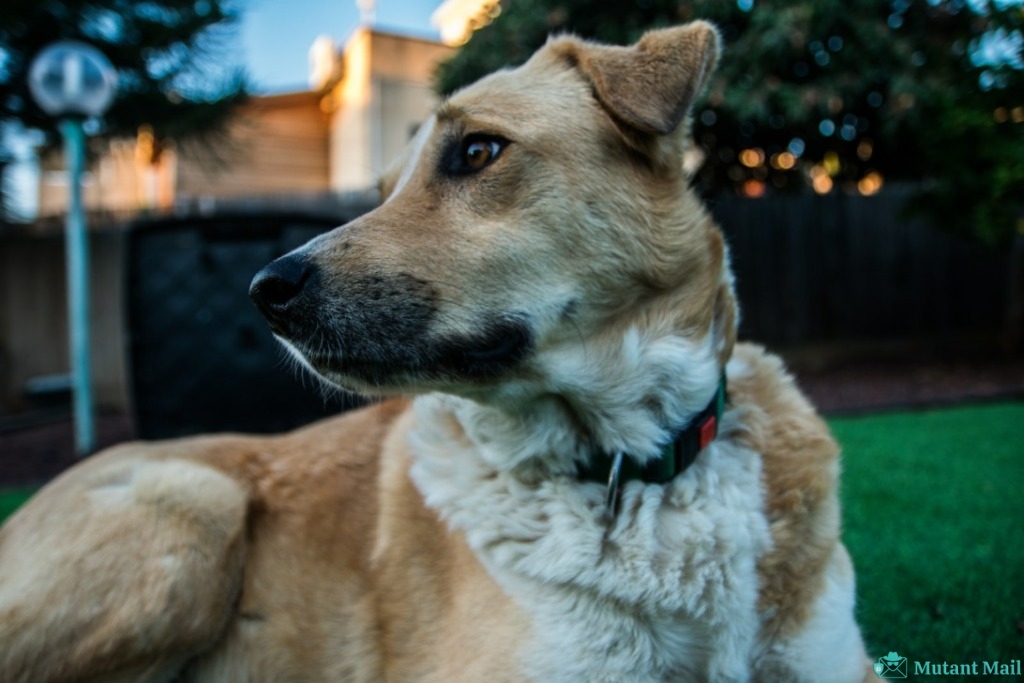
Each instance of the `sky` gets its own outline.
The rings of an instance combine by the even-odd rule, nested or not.
[[[275,93],[306,89],[308,76],[308,52],[315,39],[322,34],[330,35],[339,47],[359,24],[360,13],[355,0],[250,0],[244,7],[239,34],[241,62],[247,69],[258,93]],[[437,39],[437,31],[429,22],[430,14],[441,4],[441,0],[377,0],[375,26],[381,29]]]

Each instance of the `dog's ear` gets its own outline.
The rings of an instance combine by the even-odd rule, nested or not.
[[[717,63],[721,40],[717,29],[706,21],[695,21],[684,25],[647,32],[635,45],[626,47],[601,45],[582,42],[569,38],[553,41],[551,47],[561,53],[589,79],[598,100],[615,119],[643,133],[665,136],[674,131],[683,120],[696,97],[702,92]]]

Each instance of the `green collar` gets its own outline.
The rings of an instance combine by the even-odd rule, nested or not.
[[[691,465],[699,454],[717,435],[726,402],[726,380],[724,372],[720,379],[717,391],[709,403],[677,437],[663,447],[661,457],[642,465],[620,452],[611,455],[604,453],[597,455],[586,465],[579,468],[578,475],[581,480],[608,484],[608,513],[614,515],[622,485],[630,480],[638,480],[649,483],[663,483],[672,479]]]

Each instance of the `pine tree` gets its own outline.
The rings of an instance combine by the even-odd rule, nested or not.
[[[0,5],[0,126],[11,124],[43,132],[46,147],[58,143],[57,122],[39,109],[29,93],[27,74],[35,55],[50,43],[60,40],[79,40],[93,45],[106,55],[118,72],[118,90],[115,100],[95,132],[102,137],[134,137],[141,126],[149,126],[155,137],[154,156],[168,139],[181,140],[212,135],[220,131],[234,109],[246,96],[246,80],[241,70],[225,68],[222,63],[223,42],[239,15],[238,3],[228,0],[50,0],[43,2],[6,2]]]
[[[437,90],[446,94],[499,67],[521,63],[552,33],[568,33],[626,45],[647,29],[704,17],[719,25],[725,44],[721,65],[703,101],[694,109],[693,136],[708,156],[695,182],[707,193],[730,191],[751,195],[799,190],[811,184],[818,191],[875,192],[883,182],[914,181],[921,190],[913,205],[935,217],[940,225],[1003,244],[1013,235],[1024,205],[1024,4],[1015,1],[913,0],[740,0],[731,3],[718,0],[644,0],[610,3],[599,0],[506,0],[502,13],[438,70]]]

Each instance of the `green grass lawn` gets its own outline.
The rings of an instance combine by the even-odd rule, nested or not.
[[[895,651],[913,662],[970,663],[999,660],[1024,659],[1024,495],[1024,403],[1006,403],[829,420],[844,450],[843,498],[846,542],[855,562],[858,580],[859,618],[871,653],[876,656]]]
[[[0,523],[9,516],[23,503],[31,496],[35,490],[23,489],[11,490],[0,491]]]
[[[843,494],[846,542],[853,556],[858,575],[859,617],[871,653],[876,656],[894,651],[909,658],[913,678],[913,662],[964,663],[1009,660],[1024,658],[1024,493],[1024,403],[1007,403],[834,419],[829,421],[844,450]],[[28,497],[28,491],[0,492],[0,520]]]

